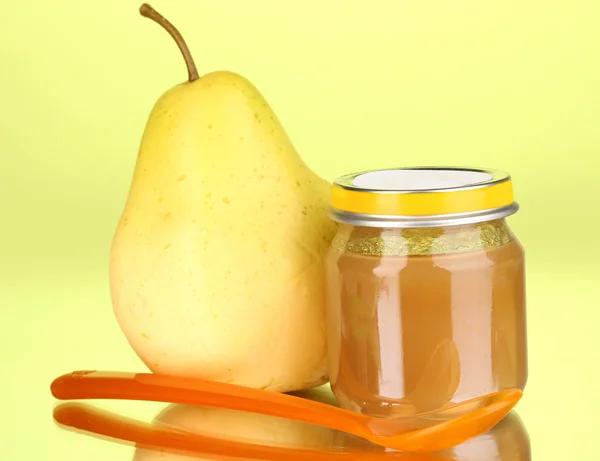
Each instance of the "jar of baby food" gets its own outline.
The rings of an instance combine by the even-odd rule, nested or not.
[[[330,215],[340,226],[326,257],[329,343],[329,367],[331,388],[343,408],[374,416],[387,416],[425,411],[502,389],[526,387],[527,369],[524,250],[505,220],[517,210],[510,176],[502,171],[461,168],[428,168],[423,167],[371,171],[343,176],[333,183]]]

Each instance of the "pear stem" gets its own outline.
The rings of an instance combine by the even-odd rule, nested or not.
[[[195,64],[189,49],[183,38],[179,32],[168,20],[146,3],[143,3],[139,10],[141,15],[152,20],[162,26],[171,36],[175,41],[179,48],[184,58],[188,71],[188,79],[190,83],[198,79],[199,75]]]

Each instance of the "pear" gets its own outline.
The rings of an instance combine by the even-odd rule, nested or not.
[[[176,28],[146,3],[139,12],[163,26],[176,41],[188,67],[188,80],[166,91],[154,105],[143,134],[127,200],[114,235],[110,253],[110,291],[116,319],[132,348],[152,372],[200,378],[280,392],[308,389],[328,381],[324,270],[323,257],[337,227],[327,216],[330,183],[311,170],[302,160],[267,101],[246,78],[228,71],[217,71],[199,76],[188,48]]]

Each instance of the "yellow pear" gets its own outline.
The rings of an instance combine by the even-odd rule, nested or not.
[[[154,373],[189,376],[283,392],[309,388],[327,382],[324,268],[321,260],[336,230],[327,213],[330,184],[312,171],[301,159],[266,100],[246,78],[225,70],[199,76],[185,42],[172,24],[145,3],[139,12],[163,26],[176,41],[187,63],[189,79],[162,94],[151,112],[142,139],[129,194],[113,240],[110,257],[110,286],[115,315],[132,348]]]

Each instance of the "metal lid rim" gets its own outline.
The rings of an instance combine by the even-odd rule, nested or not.
[[[332,220],[340,223],[366,227],[411,228],[434,227],[442,227],[459,225],[472,224],[500,219],[507,217],[516,213],[520,207],[517,202],[514,202],[507,206],[474,212],[434,215],[412,216],[382,215],[373,215],[349,212],[330,207],[329,211],[329,215]]]

